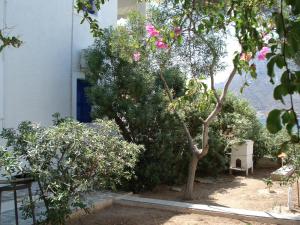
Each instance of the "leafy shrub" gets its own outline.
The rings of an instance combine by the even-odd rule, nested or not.
[[[134,65],[123,61],[112,53],[109,48],[109,43],[105,44],[103,42],[109,42],[109,40],[103,39],[97,41],[93,47],[89,50],[88,57],[89,71],[87,76],[92,86],[86,90],[93,107],[92,114],[92,118],[108,118],[114,120],[118,125],[125,139],[130,142],[144,145],[146,150],[141,156],[139,162],[135,168],[137,179],[132,180],[130,187],[136,189],[150,188],[161,183],[169,183],[181,179],[182,171],[185,166],[182,162],[182,157],[185,151],[187,142],[178,122],[167,110],[168,102],[164,93],[163,86],[157,74],[147,70],[147,64]],[[178,95],[184,90],[184,80],[181,73],[175,68],[172,70],[165,71],[170,86],[172,86]],[[112,36],[109,33],[104,36],[108,38]],[[97,60],[93,57],[97,54]]]
[[[249,139],[254,141],[253,151],[254,157],[254,161],[262,157],[267,154],[268,148],[266,145],[267,139],[266,135],[268,134],[267,130],[265,129],[256,116],[256,112],[253,107],[250,106],[249,102],[243,99],[240,99],[231,93],[227,97],[224,106],[223,110],[219,118],[219,125],[222,130],[222,133],[229,143],[242,140]]]
[[[145,36],[145,20],[137,14],[132,14],[129,18],[127,25],[104,30],[104,34],[101,39],[97,39],[87,52],[86,57],[88,68],[86,72],[86,76],[91,85],[86,91],[92,106],[92,118],[108,118],[115,121],[118,125],[124,138],[128,141],[145,146],[145,152],[140,155],[140,159],[135,169],[136,177],[130,183],[130,188],[137,190],[148,189],[162,183],[171,184],[184,182],[186,178],[189,156],[187,139],[177,118],[173,113],[172,108],[177,107],[180,115],[188,125],[192,136],[197,139],[197,143],[201,146],[202,123],[199,117],[206,118],[216,104],[208,91],[208,95],[202,95],[203,91],[191,89],[200,88],[208,90],[204,85],[200,85],[195,79],[188,79],[175,64],[161,69],[172,92],[175,103],[170,105],[167,99],[163,85],[155,67],[155,61],[148,49],[137,45]],[[200,175],[209,174],[216,175],[224,171],[228,165],[228,158],[224,151],[229,142],[236,139],[252,139],[255,143],[255,155],[260,158],[265,152],[264,141],[260,136],[262,127],[256,117],[255,112],[248,103],[230,95],[227,99],[222,113],[212,125],[209,135],[210,139],[210,149],[208,154],[199,164]],[[136,45],[142,56],[137,63],[129,57],[137,50]]]
[[[92,105],[92,118],[108,118],[115,121],[118,125],[124,138],[128,141],[144,145],[145,151],[140,157],[139,162],[136,166],[135,171],[136,177],[132,179],[129,185],[131,189],[138,190],[147,188],[151,188],[161,183],[172,183],[184,180],[187,164],[185,151],[187,142],[178,121],[172,116],[168,110],[168,103],[159,74],[152,70],[149,65],[154,63],[145,56],[137,63],[133,61],[124,60],[124,55],[131,54],[135,51],[134,46],[135,42],[142,38],[145,32],[144,21],[142,17],[134,13],[130,18],[128,27],[118,27],[114,29],[105,30],[102,38],[97,40],[93,46],[88,50],[86,57],[88,66],[88,70],[86,76],[92,86],[86,90]],[[177,96],[184,94],[185,77],[176,66],[164,71],[165,76],[169,85],[174,91],[174,95]],[[143,54],[147,55],[146,49]]]
[[[20,125],[18,131],[11,130],[7,130],[3,133],[3,137],[8,138],[7,147],[12,148],[15,155],[26,159],[30,165],[26,170],[38,181],[40,189],[39,197],[43,200],[47,210],[43,213],[46,218],[44,222],[57,225],[64,224],[66,219],[71,213],[73,208],[85,208],[84,199],[83,194],[89,191],[104,189],[114,189],[124,180],[131,178],[138,156],[143,147],[130,143],[126,142],[120,134],[118,127],[114,122],[110,121],[98,120],[91,125],[84,124],[70,120],[64,120],[49,128],[40,128],[29,122],[25,122]],[[25,214],[30,215],[29,210]],[[24,209],[31,209],[25,206]]]
[[[102,39],[96,41],[87,54],[88,70],[86,75],[92,86],[86,90],[93,108],[92,113],[93,118],[108,118],[116,121],[126,141],[145,145],[145,152],[140,155],[140,159],[135,169],[136,177],[130,183],[130,187],[135,190],[148,189],[162,183],[167,184],[181,183],[185,181],[187,172],[189,155],[187,141],[180,125],[169,106],[162,84],[158,75],[149,69],[149,59],[144,58],[139,63],[124,61],[117,50],[113,48],[114,42],[121,43],[125,40],[116,41],[116,36],[123,39],[127,35],[118,35],[119,30],[106,30]],[[262,147],[265,141],[260,138],[262,127],[257,118],[255,112],[248,103],[230,94],[225,103],[223,112],[213,124],[210,133],[210,150],[207,156],[199,164],[199,175],[215,175],[219,174],[228,168],[228,158],[224,150],[230,141],[237,138],[254,140],[255,144],[255,155],[260,158],[265,151]],[[215,103],[211,100],[206,104],[197,105],[191,104],[195,97],[180,104],[182,117],[184,117],[193,135],[201,146],[201,122],[198,117],[208,114]],[[187,98],[183,94],[187,89],[186,85],[187,79],[176,67],[164,71],[167,82],[176,97]]]

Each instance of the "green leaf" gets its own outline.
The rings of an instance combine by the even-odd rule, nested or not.
[[[278,54],[275,58],[275,62],[276,64],[279,68],[283,68],[285,66],[285,62],[283,56],[279,55]]]
[[[290,82],[290,80],[289,75],[287,71],[284,71],[284,72],[281,77],[281,83],[285,85],[289,84]]]
[[[177,41],[178,44],[181,45],[183,44],[183,38],[180,34],[180,36],[178,36]]]
[[[268,75],[271,79],[271,83],[274,83],[273,78],[274,77],[275,77],[274,69],[274,65],[276,61],[276,56],[274,57],[272,57],[269,61],[267,65],[267,71]]]
[[[299,46],[297,34],[296,34],[292,32],[290,32],[288,38],[288,44],[293,51],[294,53],[298,52],[299,48]]]
[[[290,124],[290,123],[286,125],[286,129],[289,135],[290,134],[291,135],[294,127],[295,127],[296,124]]]
[[[277,13],[273,13],[273,15],[275,22],[276,26],[276,30],[280,38],[281,36],[282,38],[284,31],[284,27],[281,15],[280,13],[276,12]]]
[[[171,31],[170,34],[170,38],[174,39],[175,38],[175,34],[174,31]]]
[[[282,123],[285,124],[289,123],[290,119],[290,115],[288,111],[285,111],[282,115],[281,119],[282,117]]]
[[[270,133],[274,134],[281,130],[282,128],[281,120],[280,116],[281,114],[281,110],[277,109],[273,109],[268,115],[267,120],[267,129],[268,129]]]
[[[273,96],[275,100],[280,100],[284,105],[285,103],[283,97],[287,95],[288,93],[287,89],[284,85],[280,84],[282,85],[277,85],[279,86],[275,87],[273,94]]]

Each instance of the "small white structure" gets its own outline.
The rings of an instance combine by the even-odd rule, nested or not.
[[[248,171],[251,167],[251,171],[253,174],[253,143],[255,143],[251,140],[246,140],[242,143],[233,144],[231,148],[232,149],[231,153],[230,168],[230,174],[232,174],[232,170],[245,171],[246,171],[246,175],[248,176]]]

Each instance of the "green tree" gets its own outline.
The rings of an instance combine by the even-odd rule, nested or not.
[[[86,90],[92,105],[92,116],[95,118],[102,118],[107,117],[115,121],[118,125],[125,139],[128,141],[144,145],[146,150],[141,157],[140,161],[136,168],[136,174],[138,179],[135,183],[134,188],[140,189],[147,188],[151,188],[160,183],[173,183],[183,179],[184,173],[180,172],[186,170],[186,164],[184,160],[187,156],[184,152],[187,142],[179,126],[178,122],[168,110],[168,101],[164,92],[163,85],[157,73],[150,67],[151,61],[150,57],[146,57],[148,52],[139,50],[142,54],[140,61],[136,62],[131,58],[127,59],[127,55],[133,55],[140,40],[144,38],[145,34],[145,25],[144,18],[137,14],[133,13],[127,26],[103,31],[103,36],[88,50],[87,55],[88,70],[86,76],[92,86]],[[172,67],[164,71],[168,83],[174,91],[175,96],[180,96],[184,94],[185,84],[186,78],[177,67]]]
[[[86,90],[93,107],[92,114],[94,118],[100,118],[107,117],[116,121],[122,131],[123,136],[129,141],[144,145],[146,150],[142,157],[136,170],[137,178],[137,183],[143,183],[144,187],[150,188],[159,183],[174,183],[174,181],[181,181],[186,175],[188,162],[190,155],[188,151],[188,141],[182,128],[182,121],[186,124],[192,138],[201,145],[202,126],[204,122],[200,119],[208,116],[217,104],[213,91],[206,90],[202,81],[196,77],[189,80],[183,75],[182,68],[171,63],[159,70],[152,65],[157,65],[152,57],[166,57],[166,55],[153,55],[152,51],[147,48],[140,48],[139,43],[145,39],[145,25],[144,18],[135,13],[130,16],[127,25],[108,30],[104,30],[103,35],[88,51],[86,56],[88,67],[86,75],[92,86]],[[262,127],[256,117],[254,110],[250,108],[248,103],[230,95],[228,99],[223,103],[224,107],[222,112],[216,117],[216,121],[211,124],[210,139],[211,152],[207,160],[200,164],[200,168],[205,174],[214,171],[216,175],[226,168],[226,156],[224,150],[231,139],[251,139],[257,142],[257,158],[264,154],[260,152],[264,143],[259,137]],[[170,104],[163,81],[160,76],[161,70],[168,87],[172,90],[173,104]],[[137,62],[131,57],[138,50],[140,54],[140,58]],[[204,53],[198,55],[198,60],[206,54],[204,42],[201,49]],[[185,58],[187,53],[179,45],[180,52]],[[154,10],[155,14],[161,15],[159,11]],[[169,58],[178,57],[175,53]]]
[[[268,63],[268,72],[272,83],[274,75],[274,64],[285,70],[282,75],[281,84],[274,91],[274,98],[283,101],[283,96],[290,95],[291,105],[288,109],[277,109],[271,112],[268,117],[267,124],[268,129],[274,133],[278,132],[284,125],[291,136],[291,141],[299,141],[299,125],[293,105],[293,94],[297,93],[297,72],[291,70],[288,59],[293,60],[298,51],[298,41],[299,23],[298,25],[300,5],[295,1],[280,1],[279,5],[277,1],[268,0],[264,1],[259,1],[255,0],[251,1],[205,1],[183,0],[170,0],[165,2],[165,6],[179,10],[171,21],[185,30],[188,37],[192,37],[196,36],[201,37],[217,32],[226,31],[227,26],[233,26],[235,31],[235,37],[239,40],[241,47],[241,52],[237,52],[233,60],[234,68],[231,72],[220,97],[214,89],[214,69],[215,63],[210,64],[208,75],[211,81],[211,88],[218,103],[208,116],[203,119],[203,127],[202,148],[198,148],[190,133],[188,128],[183,122],[182,125],[188,138],[193,157],[190,164],[189,177],[185,194],[186,198],[192,198],[192,193],[195,173],[198,161],[206,155],[209,149],[208,137],[208,129],[212,122],[221,111],[229,86],[236,73],[240,73],[245,72],[254,77],[256,76],[256,69],[254,64],[248,62],[254,58],[257,52],[259,59],[264,60],[266,57],[270,59]],[[171,33],[160,32],[165,36],[161,39],[168,47],[173,44]],[[212,62],[216,59],[216,52],[214,47],[210,46],[210,52],[213,58]],[[172,94],[166,83],[164,83],[171,103],[173,101]],[[267,33],[274,36],[267,41],[263,40]],[[296,135],[293,134],[293,127],[296,127]],[[270,49],[266,46],[270,47],[271,53],[267,53]],[[207,92],[202,90],[203,95]],[[149,43],[154,43],[151,39]],[[165,78],[161,76],[162,80]]]

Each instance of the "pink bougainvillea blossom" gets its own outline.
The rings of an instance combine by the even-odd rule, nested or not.
[[[177,37],[181,34],[182,31],[180,27],[176,27],[174,30],[176,38]]]
[[[141,56],[140,52],[135,52],[133,55],[133,60],[136,62],[140,61]]]
[[[250,61],[252,57],[252,53],[250,52],[246,53],[241,53],[240,58],[240,60],[249,62]]]
[[[157,37],[159,34],[159,32],[153,25],[149,24],[150,25],[146,25],[146,30],[149,36],[152,37]]]
[[[156,47],[160,49],[164,49],[168,48],[168,46],[162,39],[158,39],[160,40],[157,40],[155,44],[156,44]]]
[[[259,51],[258,56],[258,60],[262,61],[266,59],[266,57],[267,53],[271,50],[267,47],[264,47]]]

